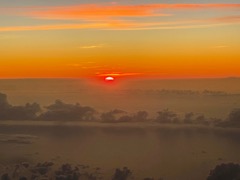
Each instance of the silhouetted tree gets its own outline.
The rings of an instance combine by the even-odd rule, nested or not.
[[[32,104],[28,103],[24,106],[13,106],[8,109],[7,113],[8,119],[15,120],[33,120],[37,118],[38,113],[40,113],[41,109],[39,104],[35,103]]]
[[[50,105],[46,107],[47,111],[43,113],[39,116],[39,119],[44,120],[95,120],[94,115],[96,112],[92,107],[84,106],[80,106],[80,104],[76,103],[75,105],[73,104],[69,104],[65,103],[60,100],[56,100],[55,103]]]
[[[224,164],[218,165],[212,170],[210,172],[209,177],[208,175],[207,180],[240,180],[240,165],[238,164],[230,163],[228,164]]]
[[[5,173],[1,176],[1,180],[10,180],[10,178],[8,174],[9,173]]]
[[[231,111],[228,117],[228,120],[232,122],[240,123],[240,109],[235,109]]]
[[[177,114],[176,114],[173,112],[167,109],[165,109],[163,110],[158,112],[158,117],[157,115],[156,121],[162,123],[171,123],[177,120],[178,119]]]
[[[113,113],[109,112],[104,112],[106,113],[102,113],[100,117],[103,122],[115,122],[116,120],[116,119]]]
[[[240,109],[235,109],[231,111],[228,116],[226,120],[224,121],[222,121],[218,123],[216,123],[217,126],[226,127],[240,127]]]
[[[132,174],[132,172],[126,167],[125,166],[122,170],[117,168],[115,171],[115,172],[113,176],[112,180],[126,180],[130,178],[131,178]]]
[[[9,104],[7,100],[7,96],[4,94],[0,93],[0,119],[5,120],[31,120],[36,119],[37,115],[40,113],[41,109],[39,104],[35,103],[32,104],[28,103],[24,106],[13,106]]]
[[[199,115],[195,118],[195,122],[196,124],[209,125],[209,123],[205,117],[204,115]]]
[[[194,113],[192,112],[188,112],[190,113],[186,113],[184,118],[183,121],[184,123],[189,124],[193,123],[193,121]]]
[[[148,112],[146,111],[139,111],[135,114],[137,115],[134,115],[133,119],[136,121],[146,121],[148,116]]]
[[[7,95],[5,94],[0,93],[0,109],[5,109],[9,107],[10,106],[7,101]]]
[[[26,180],[28,179],[24,176],[23,176],[18,179],[20,180]]]
[[[133,118],[132,117],[128,115],[124,115],[124,116],[119,117],[117,121],[120,122],[132,122],[133,120]]]
[[[126,113],[125,111],[117,109],[114,109],[114,110],[107,112],[102,113],[100,117],[102,122],[107,122],[111,123],[116,122],[120,122],[119,120],[125,121],[127,117],[122,117],[122,119],[120,119],[122,115],[122,114]]]

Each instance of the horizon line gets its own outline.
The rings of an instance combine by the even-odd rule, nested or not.
[[[136,79],[149,80],[147,79],[151,80],[155,79],[162,80],[179,80],[183,79],[187,80],[200,79],[240,79],[240,76],[227,76],[225,77],[178,77],[180,78],[175,77],[171,78],[171,77],[168,78],[166,77],[133,77],[126,79],[128,80]],[[11,77],[7,78],[7,77],[5,78],[0,78],[0,80],[59,80],[57,79],[61,80],[62,78],[62,80],[81,79],[92,79],[97,77]]]

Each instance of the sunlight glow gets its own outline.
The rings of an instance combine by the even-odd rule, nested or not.
[[[110,76],[109,76],[104,79],[107,81],[114,81],[114,78]]]

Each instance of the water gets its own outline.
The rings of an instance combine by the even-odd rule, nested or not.
[[[55,121],[0,121],[0,162],[3,166],[20,162],[28,162],[33,163],[48,161],[52,161],[57,164],[66,163],[85,164],[93,168],[100,167],[106,179],[110,179],[115,169],[126,166],[132,170],[137,180],[146,177],[162,177],[166,180],[193,180],[201,180],[206,178],[210,171],[218,164],[230,162],[240,163],[240,145],[239,141],[240,133],[239,129],[225,129],[210,127],[175,125],[163,125],[148,122],[142,123],[117,123],[109,124],[97,122],[69,122],[67,118],[65,122]],[[7,94],[9,103],[15,105],[22,105],[28,102],[38,102],[45,111],[44,106],[53,103],[57,98],[69,103],[74,103],[78,102],[82,105],[92,106],[99,112],[107,111],[118,108],[131,113],[140,110],[145,110],[156,116],[156,112],[164,108],[169,108],[179,113],[191,112],[202,113],[207,116],[225,118],[232,109],[240,107],[240,79],[231,78],[226,79],[192,80],[132,80],[115,82],[107,85],[103,81],[74,79],[47,79],[0,80],[0,92]],[[177,93],[158,94],[162,89],[173,90],[179,92],[183,90],[201,92],[205,90],[222,91],[227,94],[217,94],[209,95],[185,93]]]
[[[25,161],[34,163],[38,162],[53,161],[60,164],[66,162],[78,164],[86,164],[92,167],[100,167],[105,174],[105,178],[113,174],[115,168],[126,166],[132,170],[136,178],[139,179],[146,177],[162,177],[167,180],[182,179],[193,179],[197,180],[205,179],[212,168],[219,163],[228,162],[240,162],[240,157],[239,153],[240,147],[238,139],[240,136],[240,131],[208,128],[204,127],[193,127],[161,126],[154,124],[131,124],[113,125],[94,123],[80,123],[64,125],[55,124],[55,122],[48,123],[44,122],[33,125],[32,123],[24,122],[26,123],[15,125],[0,125],[1,134],[0,139],[1,150],[0,148],[1,157],[0,160],[4,164]],[[15,139],[15,141],[9,141],[9,139]]]
[[[115,108],[121,109],[130,112],[135,112],[141,110],[146,110],[153,116],[155,116],[157,111],[168,108],[179,113],[192,112],[204,114],[211,117],[225,118],[230,111],[235,108],[240,106],[240,78],[227,78],[225,79],[205,79],[173,80],[161,80],[157,79],[143,80],[139,79],[127,80],[118,79],[112,84],[105,83],[104,81],[92,79],[24,79],[0,80],[0,92],[8,95],[8,99],[11,104],[18,105],[22,105],[28,102],[37,102],[43,106],[53,103],[56,99],[60,99],[68,103],[74,103],[78,102],[82,105],[86,105],[94,107],[98,112],[108,111]],[[155,92],[162,89],[171,90],[189,90],[199,92],[206,90],[215,91],[222,91],[226,93],[231,93],[228,95],[206,96],[186,94],[179,95],[173,94],[159,94]]]

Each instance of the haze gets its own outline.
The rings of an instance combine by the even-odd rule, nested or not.
[[[0,180],[26,180],[30,179],[83,180],[127,180],[131,179],[142,180],[231,180],[240,178],[240,146],[239,142],[240,128],[240,7],[239,0],[123,0],[119,1],[103,0],[40,0],[0,0]]]

